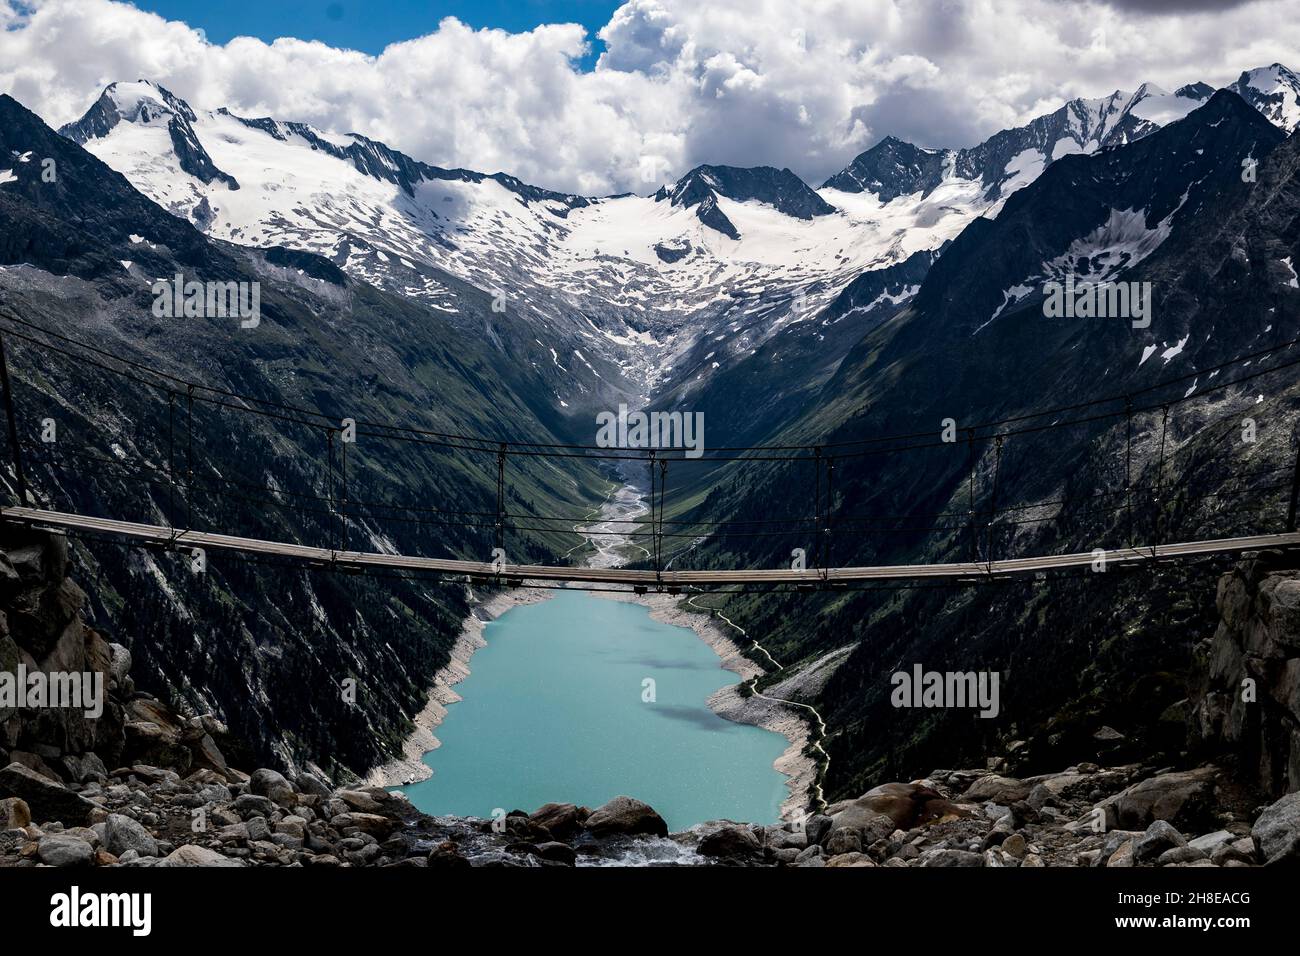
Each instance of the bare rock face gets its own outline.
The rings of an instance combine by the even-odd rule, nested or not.
[[[73,706],[50,701],[48,706],[12,706],[9,701],[0,702],[0,767],[18,763],[51,782],[75,788],[107,779],[109,766],[142,765],[161,767],[183,774],[194,768],[213,770],[233,782],[235,778],[216,740],[228,740],[228,730],[210,718],[181,716],[163,702],[136,690],[129,673],[133,657],[124,646],[110,643],[84,621],[86,595],[68,575],[67,541],[60,535],[6,528],[0,542],[0,670],[16,685],[18,676],[38,674],[52,687],[56,679],[78,699]],[[42,817],[41,805],[74,808],[58,792],[39,793],[32,809],[38,822],[60,816]],[[10,787],[35,787],[10,774]]]
[[[1206,757],[1230,756],[1235,760],[1241,777],[1275,797],[1300,789],[1300,570],[1285,567],[1281,556],[1263,555],[1221,576],[1216,594],[1220,623],[1213,637],[1195,647],[1197,682],[1189,696],[1189,737],[1193,748]]]

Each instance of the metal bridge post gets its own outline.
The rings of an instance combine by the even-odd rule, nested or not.
[[[12,386],[8,371],[7,362],[2,335],[0,337],[0,378],[3,384],[9,439],[13,460],[20,505],[24,506],[28,504],[27,488],[19,440]]]

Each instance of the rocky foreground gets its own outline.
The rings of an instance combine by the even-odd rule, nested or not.
[[[1253,787],[1211,762],[1180,770],[1136,763],[1113,767],[1083,762],[1062,772],[1017,779],[993,770],[936,770],[923,780],[885,784],[794,823],[767,826],[715,820],[675,834],[648,804],[623,796],[595,809],[557,803],[488,820],[426,816],[399,793],[348,783],[336,786],[317,765],[288,776],[267,768],[244,774],[226,759],[240,749],[221,721],[209,714],[182,713],[134,685],[129,649],[101,637],[84,619],[85,596],[67,576],[66,542],[57,536],[31,534],[0,551],[0,671],[85,672],[104,687],[102,712],[90,717],[79,707],[0,707],[0,867],[403,866],[429,867],[623,865],[1115,867],[1146,866],[1236,867],[1300,862],[1300,762],[1274,760]],[[1290,725],[1275,715],[1294,703],[1294,635],[1300,632],[1300,584],[1261,569],[1226,578],[1219,598],[1246,610],[1228,611],[1209,653],[1218,663],[1206,671],[1212,679],[1188,705],[1204,735],[1217,735],[1238,751],[1245,742],[1268,754],[1272,738],[1289,740]],[[1256,719],[1230,700],[1241,658],[1270,703],[1268,720]],[[1285,796],[1256,801],[1250,794],[1287,791]],[[1016,766],[1002,757],[992,767]]]
[[[83,784],[65,784],[16,762],[0,770],[0,792],[19,795],[0,800],[0,867],[303,866],[429,866],[722,865],[824,867],[923,866],[1014,867],[1248,866],[1300,862],[1300,793],[1291,794],[1251,816],[1225,804],[1219,771],[1213,767],[1145,775],[1136,767],[1081,765],[1064,772],[1020,780],[982,771],[937,771],[924,781],[885,784],[796,824],[767,826],[714,821],[674,834],[648,804],[621,796],[596,809],[549,803],[530,814],[517,810],[495,821],[428,816],[417,811],[403,795],[375,787],[335,789],[311,773],[289,779],[274,770],[221,774],[205,768],[187,774],[141,764],[102,773],[92,768]]]

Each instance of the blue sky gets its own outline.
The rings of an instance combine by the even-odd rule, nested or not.
[[[589,70],[604,45],[593,34],[608,22],[620,0],[134,0],[134,6],[203,29],[210,40],[221,44],[238,35],[251,35],[269,42],[281,36],[291,36],[377,54],[388,44],[433,32],[441,18],[454,16],[474,28],[492,27],[520,33],[543,23],[578,22],[587,28],[593,52],[580,65]]]

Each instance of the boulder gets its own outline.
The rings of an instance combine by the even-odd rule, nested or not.
[[[547,803],[537,809],[528,818],[531,823],[543,827],[558,840],[569,840],[580,832],[589,814],[586,810],[571,803]]]
[[[351,812],[337,815],[331,822],[336,828],[343,829],[350,827],[355,827],[362,832],[383,840],[401,826],[400,822],[388,817],[375,814],[356,812]]]
[[[1165,820],[1158,819],[1151,824],[1144,833],[1133,841],[1133,855],[1135,863],[1142,864],[1151,862],[1168,850],[1187,846],[1187,840],[1175,827]]]
[[[246,821],[256,816],[269,817],[273,811],[274,806],[268,798],[256,794],[245,793],[236,798],[231,808]]]
[[[1300,863],[1300,791],[1285,796],[1265,809],[1253,825],[1250,835],[1265,865],[1290,864]]]
[[[993,802],[1006,805],[1027,799],[1033,785],[1028,782],[1012,778],[989,774],[978,779],[969,787],[963,796],[964,802]]]
[[[376,814],[384,811],[384,806],[371,795],[365,792],[344,789],[337,792],[337,797],[347,804],[351,809],[359,812]]]
[[[460,852],[456,844],[450,841],[444,841],[430,853],[426,863],[431,868],[454,869],[469,869],[471,864]]]
[[[32,821],[30,806],[24,800],[17,798],[7,798],[0,801],[0,830],[17,829],[26,828]]]
[[[936,849],[927,852],[921,859],[920,866],[925,867],[983,867],[985,858],[979,853],[955,849]]]
[[[248,786],[252,794],[265,797],[274,803],[287,809],[292,808],[296,802],[295,795],[292,787],[284,776],[278,772],[267,768],[263,768],[254,771],[250,778]]]
[[[571,866],[576,865],[576,853],[571,847],[564,843],[556,841],[550,841],[536,845],[536,855],[542,859]]]
[[[1110,857],[1105,862],[1106,868],[1121,868],[1134,866],[1134,839],[1129,839],[1122,843]]]
[[[702,837],[696,851],[703,856],[737,858],[749,857],[761,851],[761,841],[747,826],[729,824],[718,828]]]
[[[311,773],[303,773],[296,778],[295,789],[300,793],[322,797],[328,799],[332,794],[330,788],[323,780]]]
[[[104,823],[103,840],[104,848],[116,856],[120,857],[129,850],[135,850],[140,857],[153,857],[158,855],[157,841],[138,821],[124,815],[115,813],[109,814]]]
[[[1176,846],[1166,850],[1157,857],[1155,861],[1156,866],[1176,865],[1195,862],[1207,858],[1203,852],[1188,845]]]
[[[1019,833],[1013,833],[1000,843],[1002,852],[1011,857],[1018,860],[1024,858],[1028,851],[1028,845],[1023,835]]]
[[[842,829],[851,829],[858,833],[864,845],[869,845],[877,840],[887,837],[897,828],[890,817],[867,807],[859,800],[829,806],[831,822],[830,835]],[[823,844],[829,839],[829,835],[822,840]]]
[[[108,771],[104,764],[96,754],[91,752],[79,755],[67,755],[62,758],[62,763],[67,779],[78,784],[82,784],[93,781],[102,783],[108,778]]]
[[[16,798],[25,802],[35,822],[59,821],[67,825],[81,825],[88,822],[91,811],[95,809],[95,805],[59,783],[52,781],[20,764],[12,763],[0,771],[0,798]]]
[[[874,812],[889,817],[896,829],[907,830],[930,822],[970,815],[969,809],[952,803],[932,787],[919,783],[895,783],[883,784],[874,788],[855,801],[857,805]]]
[[[48,866],[59,867],[71,867],[90,866],[94,857],[94,850],[90,843],[77,836],[65,834],[50,834],[40,838],[37,849],[38,858]]]
[[[1128,829],[1145,829],[1153,820],[1165,820],[1182,829],[1194,829],[1213,818],[1215,807],[1214,792],[1218,771],[1211,766],[1188,771],[1164,773],[1139,782],[1119,794],[1116,804],[1119,826]]]
[[[1229,831],[1221,829],[1188,841],[1189,846],[1208,856],[1221,846],[1232,842],[1238,837]]]
[[[242,860],[229,858],[214,850],[196,845],[187,844],[179,847],[157,863],[156,867],[241,867],[245,865]]]
[[[855,827],[840,827],[831,831],[823,843],[826,853],[832,856],[849,853],[861,852],[863,848],[863,837],[861,831]]]
[[[666,836],[668,831],[665,821],[647,804],[628,796],[618,796],[592,812],[586,821],[586,828],[596,836],[619,834],[645,834]]]
[[[124,754],[133,762],[152,766],[173,767],[183,773],[188,771],[192,762],[192,755],[189,748],[181,741],[175,732],[153,721],[139,720],[130,720],[123,725],[126,740]]]

